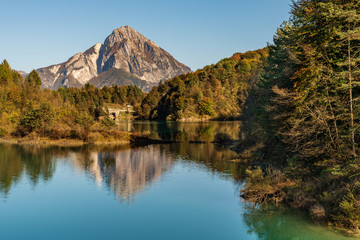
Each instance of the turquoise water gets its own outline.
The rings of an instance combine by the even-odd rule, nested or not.
[[[250,205],[241,200],[239,193],[243,184],[242,175],[246,167],[230,161],[236,154],[227,149],[216,146],[210,143],[202,144],[179,143],[168,145],[155,145],[140,147],[79,147],[75,148],[19,146],[15,145],[0,145],[0,239],[132,239],[217,239],[221,240],[234,239],[351,239],[324,227],[315,225],[307,218],[301,214],[278,209],[265,211]]]

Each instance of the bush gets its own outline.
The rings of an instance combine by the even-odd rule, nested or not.
[[[88,136],[86,140],[86,142],[92,144],[103,139],[103,136],[98,132],[91,132]]]
[[[21,117],[20,121],[17,127],[17,131],[22,137],[27,135],[34,131],[35,129],[39,127],[39,116],[38,111],[34,109],[31,103],[27,106],[27,108],[23,113]]]
[[[112,132],[110,133],[112,137],[114,137],[116,139],[121,140],[119,139],[128,140],[130,138],[129,135],[129,133],[118,130],[112,130],[114,131],[110,131]]]
[[[355,196],[353,193],[349,192],[342,200],[340,204],[339,203],[340,211],[338,215],[334,217],[337,222],[344,227],[348,228],[353,229],[358,232],[360,228],[360,196]]]
[[[27,136],[29,140],[36,141],[38,141],[40,138],[38,133],[37,132],[33,132],[31,133]]]
[[[17,130],[20,134],[21,136],[25,136],[31,133],[36,130],[42,130],[43,131],[51,125],[53,121],[55,115],[55,111],[54,111],[52,106],[48,103],[44,102],[45,103],[42,103],[39,109],[34,109],[33,105],[30,103],[27,108],[22,115],[22,116],[18,125],[18,129]]]
[[[47,132],[47,135],[52,139],[62,139],[71,137],[71,131],[69,130],[57,128],[54,128]]]
[[[287,194],[286,191],[287,188],[294,185],[294,182],[286,177],[284,173],[280,170],[269,167],[264,171],[259,167],[255,168],[248,168],[246,171],[246,176],[247,182],[245,187],[242,191],[242,196],[246,199],[252,202],[260,204],[269,203],[277,204],[281,203],[285,199]]]
[[[115,121],[111,119],[108,117],[104,119],[103,119],[101,123],[101,127],[102,126],[106,128],[113,128],[115,125]]]
[[[90,133],[90,131],[84,128],[80,127],[76,127],[71,130],[70,137],[74,139],[78,139],[80,140],[87,141],[88,137]]]
[[[8,133],[6,129],[2,128],[0,128],[0,138],[2,138],[6,136],[7,134]]]
[[[84,128],[88,130],[90,129],[90,127],[96,122],[94,122],[89,114],[85,112],[81,112],[77,117],[75,120],[75,124],[76,123],[80,125]]]

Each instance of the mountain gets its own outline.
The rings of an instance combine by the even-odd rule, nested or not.
[[[108,86],[109,87],[113,85],[122,86],[131,85],[135,85],[144,90],[145,91],[150,91],[153,86],[157,85],[157,83],[153,83],[145,81],[140,79],[134,75],[122,69],[119,69],[113,68],[109,70],[108,70],[89,80],[89,83],[95,86],[96,87],[100,88],[104,86]]]
[[[131,83],[145,89],[160,82],[181,74],[191,72],[190,68],[179,62],[172,56],[153,42],[135,30],[128,26],[124,26],[114,30],[105,40],[103,44],[97,43],[83,53],[81,52],[73,56],[66,62],[42,68],[36,70],[39,74],[42,80],[42,88],[58,89],[60,87],[80,87],[87,83],[92,79],[98,77],[101,79],[93,80],[100,87],[107,85],[112,85],[108,83]],[[108,74],[103,74],[110,70],[113,71]],[[119,69],[123,71],[116,71],[113,69]],[[139,80],[145,81],[145,83],[140,81]]]

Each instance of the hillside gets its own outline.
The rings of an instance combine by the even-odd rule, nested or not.
[[[232,57],[223,59],[216,64],[208,66],[193,73],[183,74],[153,88],[143,101],[139,113],[139,117],[145,119],[171,120],[186,121],[195,121],[211,119],[238,119],[241,115],[243,107],[251,85],[259,78],[263,70],[268,54],[266,49],[255,50],[244,53],[236,53]]]

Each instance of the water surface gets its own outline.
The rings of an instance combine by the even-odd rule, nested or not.
[[[274,239],[352,239],[325,227],[315,225],[305,216],[298,213],[280,209],[264,210],[245,203],[239,196],[240,190],[244,182],[243,177],[247,165],[230,161],[237,156],[231,150],[209,143],[202,144],[183,142],[182,143],[133,147],[128,146],[116,147],[43,147],[8,145],[0,145],[0,239],[130,239],[134,240],[141,239]]]
[[[198,122],[182,122],[160,121],[118,121],[119,128],[123,131],[136,132],[145,132],[149,133],[151,138],[155,139],[164,140],[183,142],[209,142],[213,141],[216,134],[220,133],[224,133],[228,135],[233,139],[238,139],[240,130],[241,122],[237,121],[220,121]]]

